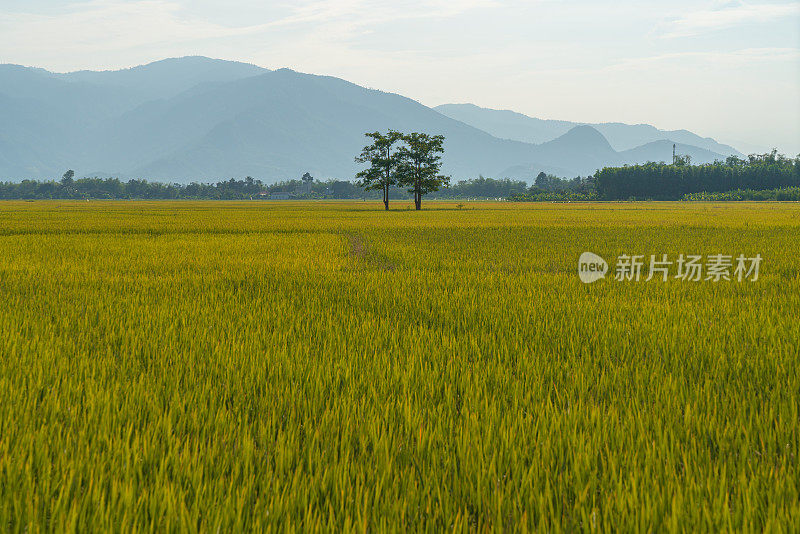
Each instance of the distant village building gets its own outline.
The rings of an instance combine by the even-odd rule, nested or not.
[[[270,196],[271,201],[272,200],[288,200],[291,198],[292,194],[289,192],[273,192]]]

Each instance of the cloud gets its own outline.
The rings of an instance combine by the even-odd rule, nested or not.
[[[441,19],[451,18],[475,9],[497,6],[499,0],[436,0],[424,2],[420,0],[399,0],[391,3],[377,0],[319,0],[253,9],[253,15],[246,24],[226,24],[195,9],[185,0],[90,0],[68,4],[57,10],[0,12],[0,61],[29,61],[38,65],[60,63],[59,69],[74,67],[64,58],[80,61],[87,58],[110,57],[115,52],[122,56],[142,56],[146,50],[162,50],[161,56],[217,46],[223,49],[234,46],[235,38],[250,37],[252,46],[282,49],[288,40],[295,49],[306,49],[313,57],[329,47],[339,46],[356,37],[373,31],[376,26],[402,20]],[[75,64],[79,69],[90,65]]]
[[[396,20],[403,20],[429,18],[449,18],[477,8],[494,7],[498,5],[497,0],[460,0],[456,2],[449,0],[437,0],[425,2],[418,0],[408,0],[389,3],[372,0],[315,0],[296,7],[291,15],[274,23],[281,25],[315,22],[330,22],[337,19],[347,19],[359,26]]]
[[[110,1],[93,0],[72,5],[62,12],[45,14],[33,13],[0,13],[0,49],[7,53],[22,52],[29,56],[44,55],[49,51],[57,52],[61,56],[67,55],[88,57],[100,50],[121,50],[162,43],[175,43],[233,35],[241,31],[236,28],[228,28],[202,19],[180,17],[180,4],[166,0]]]
[[[632,70],[651,67],[655,64],[672,63],[678,63],[690,61],[708,64],[741,67],[754,63],[763,65],[766,61],[795,63],[800,61],[800,49],[790,48],[749,48],[727,52],[684,52],[663,54],[647,57],[624,59],[604,69],[607,70]]]
[[[741,2],[728,2],[713,9],[699,10],[663,24],[659,28],[660,36],[666,38],[685,37],[728,28],[750,23],[767,22],[786,17],[797,17],[800,13],[800,4],[794,2],[790,3],[752,4]]]

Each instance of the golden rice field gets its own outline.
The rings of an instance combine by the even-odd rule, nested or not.
[[[800,205],[772,203],[466,204],[424,203],[422,213],[398,203],[386,214],[378,202],[0,202],[0,532],[460,531],[748,531],[793,532],[800,530]],[[587,250],[612,260],[621,254],[762,254],[763,262],[757,282],[616,281],[611,277],[586,286],[578,279],[577,260]]]

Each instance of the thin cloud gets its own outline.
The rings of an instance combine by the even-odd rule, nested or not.
[[[140,0],[135,2],[114,1],[110,2],[91,1],[73,5],[68,11],[56,14],[16,13],[0,14],[0,48],[6,51],[23,50],[28,53],[44,50],[57,50],[74,54],[88,54],[97,49],[124,49],[160,43],[177,43],[195,40],[231,36],[241,32],[239,28],[228,28],[199,18],[181,18],[179,4],[162,0]]]
[[[498,2],[494,0],[461,0],[457,2],[450,0],[438,0],[431,2],[422,2],[418,0],[409,0],[388,4],[384,2],[365,0],[317,0],[296,7],[291,15],[275,22],[274,25],[284,25],[315,22],[329,22],[336,19],[348,19],[358,26],[403,19],[446,18],[453,17],[474,9],[498,6]]]
[[[766,61],[787,62],[797,62],[800,58],[800,49],[788,48],[749,48],[728,52],[687,52],[663,54],[647,57],[625,59],[605,68],[604,70],[632,70],[650,67],[657,63],[680,62],[691,60],[708,64],[719,64],[742,66],[753,63],[762,64]]]
[[[740,2],[732,2],[714,9],[698,10],[664,24],[659,28],[661,37],[669,38],[693,36],[705,33],[752,23],[757,23],[773,21],[781,18],[796,17],[800,14],[800,4],[794,3],[751,4]]]
[[[164,46],[172,49],[230,38],[253,36],[268,36],[277,30],[294,32],[293,45],[299,47],[305,44],[316,47],[329,47],[371,31],[374,26],[392,21],[451,18],[476,9],[498,6],[497,0],[438,0],[431,2],[407,0],[389,4],[372,0],[316,0],[291,7],[280,16],[274,16],[257,24],[230,26],[202,17],[192,16],[182,0],[92,0],[72,4],[56,12],[43,13],[23,12],[0,12],[0,61],[13,61],[17,58],[2,56],[23,51],[26,57],[49,57],[53,55],[79,57],[93,56],[96,51],[129,51],[155,46]]]

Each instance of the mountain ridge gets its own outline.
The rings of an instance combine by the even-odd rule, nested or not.
[[[391,128],[407,131],[415,130],[447,136],[444,171],[459,179],[484,176],[518,178],[538,169],[570,176],[590,174],[602,166],[619,164],[626,157],[612,148],[601,131],[582,124],[551,140],[537,145],[515,140],[502,139],[399,94],[365,88],[339,78],[300,73],[290,69],[268,70],[254,65],[194,56],[164,60],[129,69],[58,74],[35,68],[0,65],[0,88],[0,179],[55,178],[71,167],[80,175],[88,173],[184,182],[222,179],[248,175],[268,181],[295,178],[306,171],[323,178],[352,179],[360,167],[352,160],[366,142],[364,132]],[[629,157],[665,157],[661,146],[642,149]],[[721,154],[708,153],[703,157],[720,158]]]
[[[718,142],[710,137],[702,137],[686,129],[672,130],[662,130],[648,124],[630,124],[618,122],[588,123],[536,118],[511,110],[500,110],[480,107],[474,104],[443,104],[433,108],[441,113],[486,131],[497,137],[538,144],[554,139],[574,127],[582,125],[592,126],[603,134],[615,150],[620,152],[658,140],[670,140],[675,143],[696,146],[719,154],[743,156],[741,152],[730,146]]]

